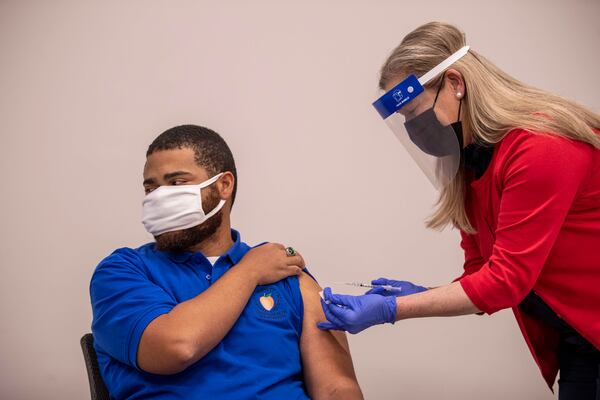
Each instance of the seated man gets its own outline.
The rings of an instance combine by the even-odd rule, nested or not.
[[[113,399],[161,398],[166,399],[362,399],[345,336],[340,332],[318,330],[315,323],[325,320],[320,304],[318,284],[303,271],[304,261],[294,250],[278,244],[265,244],[251,249],[230,226],[230,212],[235,199],[237,176],[233,157],[225,141],[210,129],[189,125],[172,128],[158,136],[148,148],[144,174],[143,224],[156,240],[137,249],[120,248],[99,263],[92,278],[90,289],[93,313],[92,328],[101,374]]]

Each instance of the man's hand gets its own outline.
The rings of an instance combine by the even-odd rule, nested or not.
[[[255,284],[260,285],[265,285],[279,281],[293,275],[299,275],[306,265],[302,257],[298,252],[295,256],[287,256],[285,248],[282,244],[274,243],[268,243],[251,249],[242,259],[238,265],[243,266],[251,271]]]

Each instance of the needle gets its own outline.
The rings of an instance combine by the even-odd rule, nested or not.
[[[401,291],[402,289],[398,287],[396,287],[389,285],[375,285],[359,282],[336,282],[335,284],[345,285],[359,287],[369,288],[373,288],[380,287],[388,291],[397,292]]]

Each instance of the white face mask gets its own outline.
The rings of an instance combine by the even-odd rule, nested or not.
[[[143,204],[143,216],[142,221],[147,231],[156,237],[162,233],[190,228],[201,224],[213,216],[225,205],[226,201],[223,200],[212,210],[206,215],[202,207],[201,189],[211,185],[219,179],[224,173],[221,173],[216,175],[208,180],[196,185],[161,186],[144,197]]]

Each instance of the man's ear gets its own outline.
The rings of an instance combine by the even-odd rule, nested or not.
[[[228,171],[223,173],[223,174],[217,182],[216,185],[221,199],[227,200],[231,199],[234,189],[235,184],[236,184],[234,175]]]
[[[447,85],[452,91],[454,95],[462,98],[465,94],[465,86],[463,78],[461,73],[454,69],[448,69],[445,73],[445,77]]]

